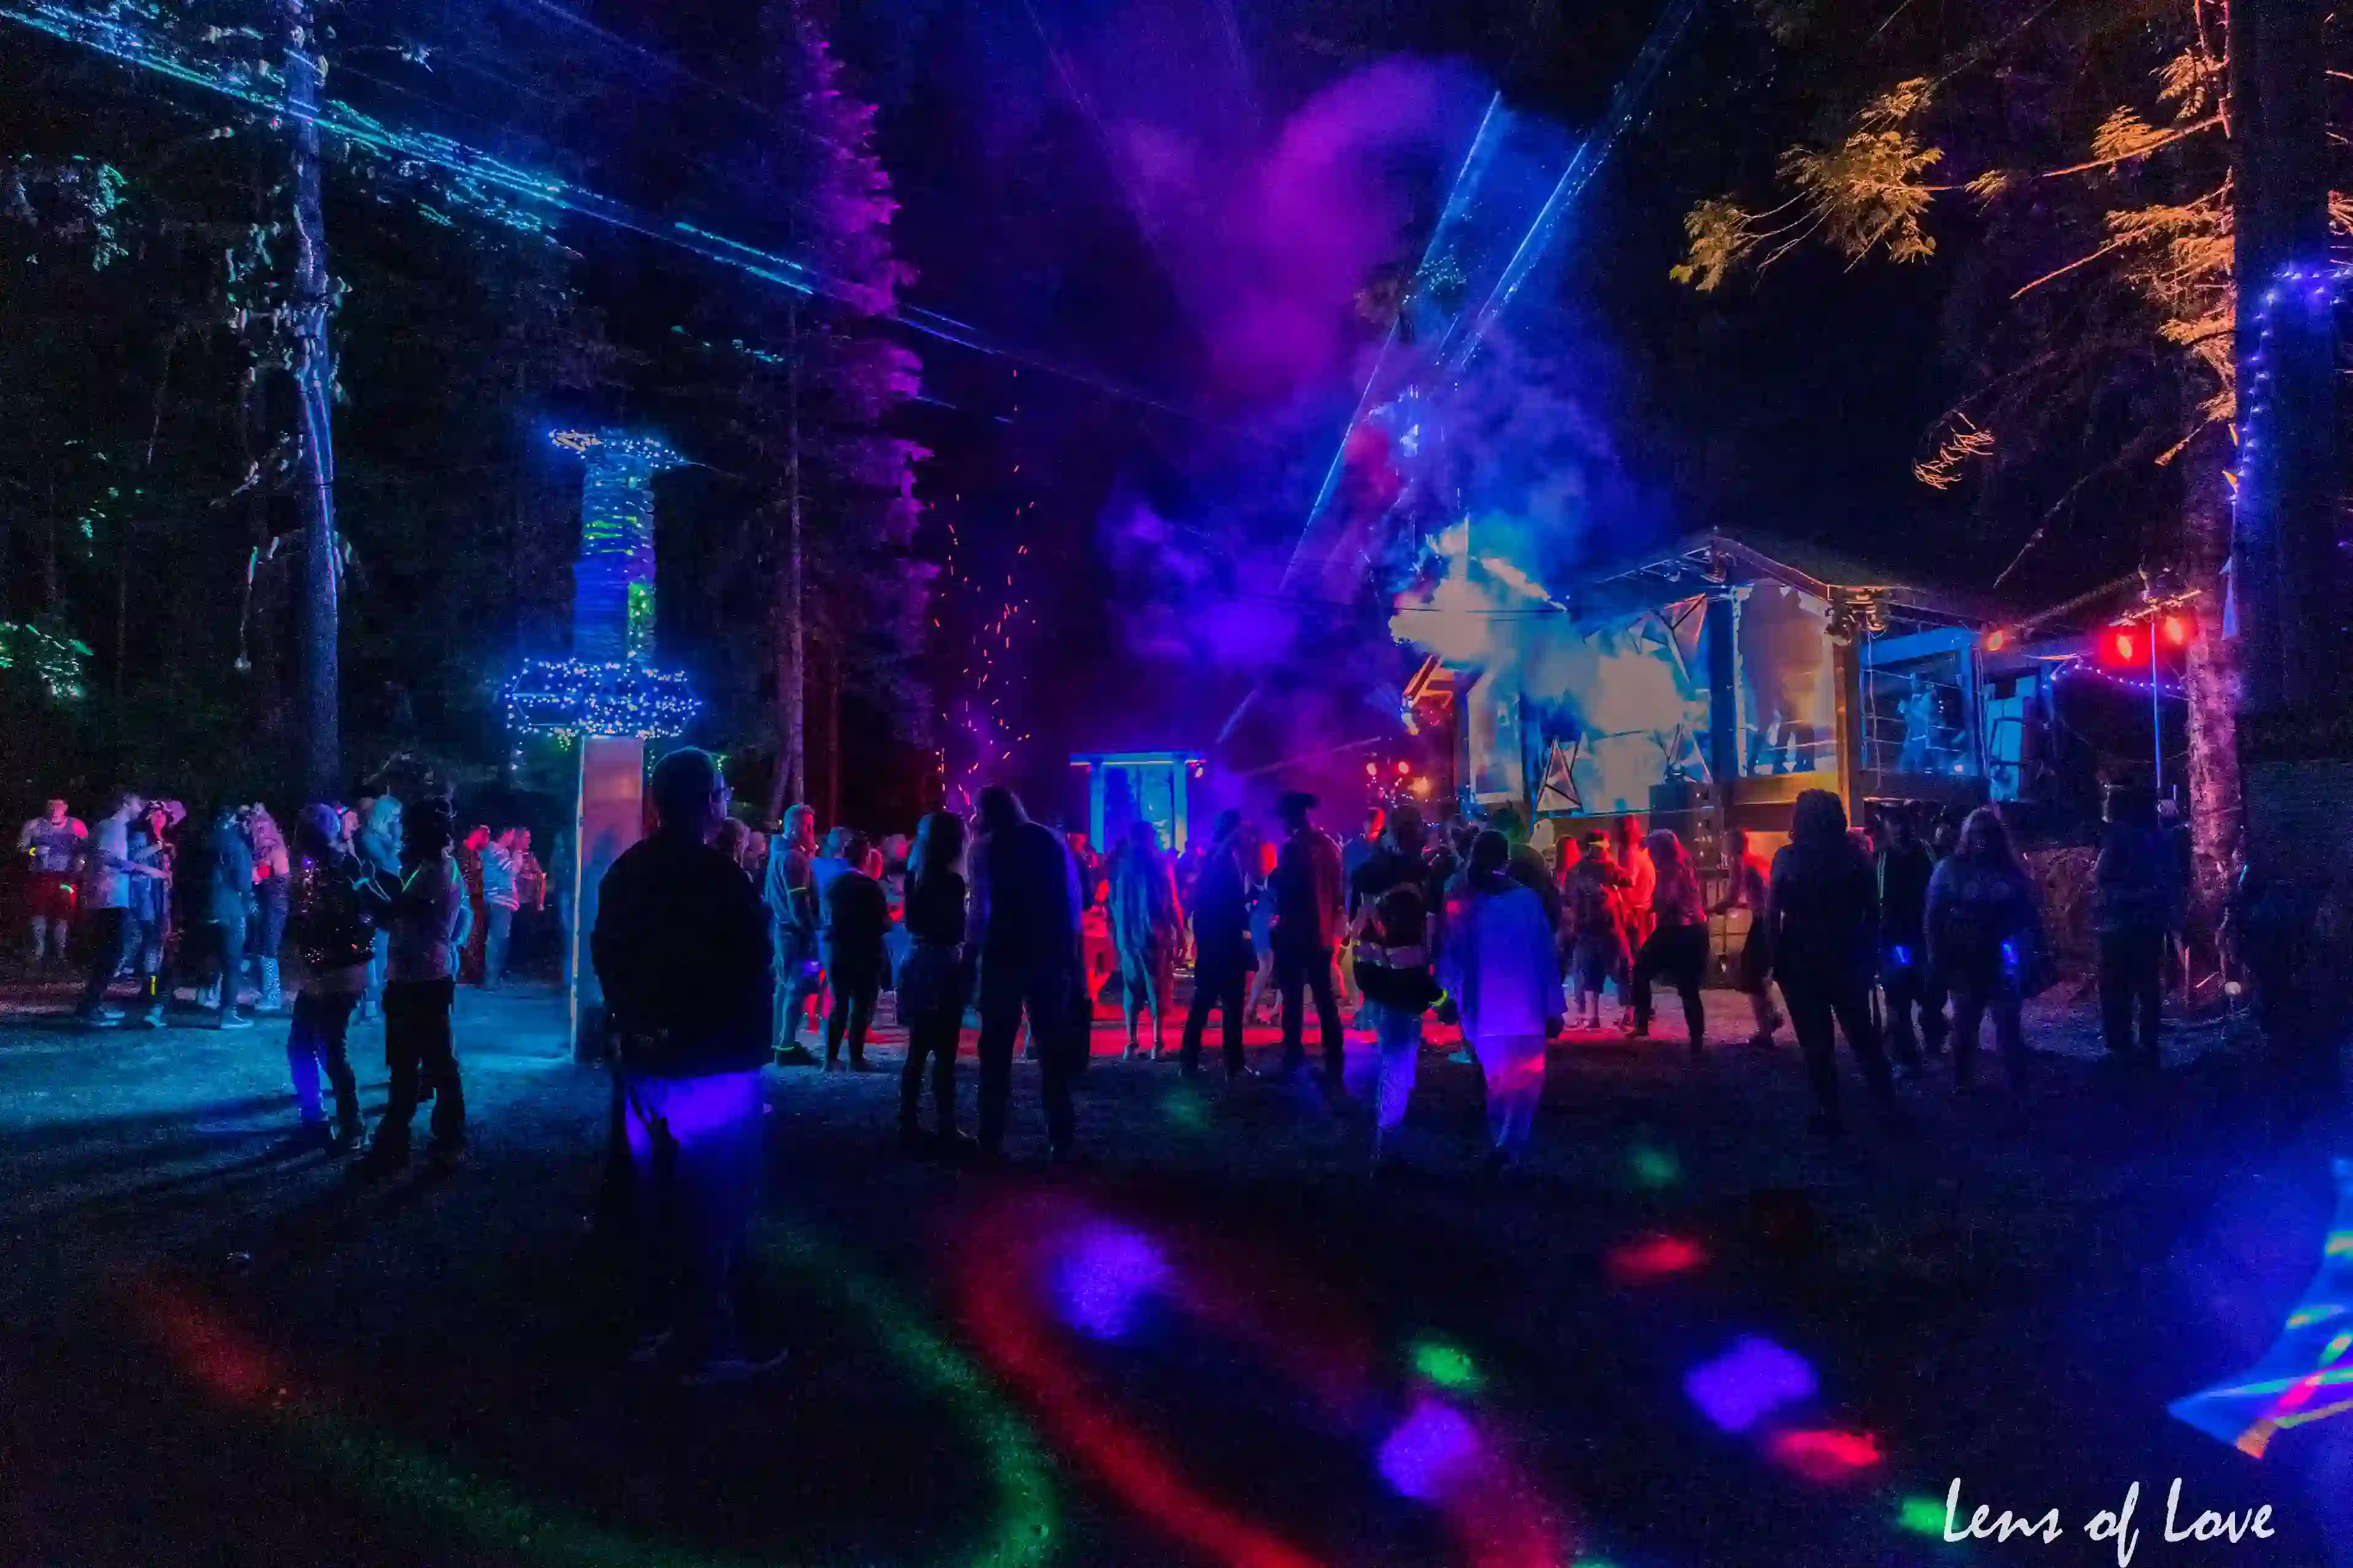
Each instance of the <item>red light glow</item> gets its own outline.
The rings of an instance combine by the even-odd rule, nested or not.
[[[2107,641],[2109,656],[2116,661],[2121,663],[2136,663],[2138,654],[2137,637],[2128,629],[2117,628],[2110,633]]]
[[[1986,634],[1983,643],[1986,651],[1998,652],[2006,647],[2009,639],[2009,633],[2004,629],[1997,628]]]
[[[1614,1248],[1607,1255],[1606,1267],[1612,1283],[1621,1286],[1643,1285],[1697,1268],[1709,1261],[1705,1249],[1689,1238],[1657,1234]]]
[[[2190,638],[2191,624],[2186,616],[2176,613],[2165,615],[2160,623],[2161,633],[2166,642],[2175,647],[2185,647]]]
[[[1872,1436],[1834,1430],[1784,1431],[1771,1439],[1770,1454],[1778,1462],[1809,1479],[1828,1484],[1849,1479],[1859,1472],[1877,1467],[1884,1458]]]

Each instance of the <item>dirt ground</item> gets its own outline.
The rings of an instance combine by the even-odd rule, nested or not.
[[[2326,1138],[2270,1104],[2230,1029],[2177,1033],[2161,1080],[2109,1074],[2079,1005],[2039,1018],[2036,1084],[2022,1106],[1990,1083],[1961,1095],[1937,1063],[1886,1127],[1854,1102],[1850,1140],[1810,1138],[1795,1052],[1577,1037],[1556,1046],[1528,1167],[1482,1178],[1478,1069],[1425,1052],[1403,1180],[1368,1181],[1363,1054],[1351,1055],[1356,1099],[1117,1060],[1117,1026],[1103,1023],[1079,1104],[1090,1169],[1046,1170],[1032,1068],[1016,1076],[1013,1168],[984,1176],[895,1149],[895,1073],[767,1075],[767,1190],[744,1284],[755,1334],[790,1351],[783,1369],[753,1385],[693,1393],[630,1377],[628,1297],[591,1231],[608,1085],[567,1059],[552,989],[461,994],[457,1021],[474,1140],[457,1173],[364,1184],[293,1141],[281,1018],[250,1032],[79,1030],[52,1015],[69,997],[14,987],[0,1024],[0,1560],[12,1564],[1071,1564],[1421,1565],[1502,1568],[2118,1561],[2084,1526],[2139,1483],[2137,1564],[2327,1563],[2320,1513],[2353,1497],[2345,1416],[2281,1433],[2261,1463],[2168,1416],[2168,1403],[2254,1364],[2319,1268],[2336,1197]],[[2059,1542],[1941,1539],[1953,1479],[1963,1506],[2062,1516]],[[2168,1542],[2163,1509],[2179,1477],[2179,1517],[2271,1504],[2270,1539]],[[353,1047],[371,1116],[384,1098],[380,1026],[358,1026]],[[1718,1037],[1741,1035],[1736,998],[1715,996]]]

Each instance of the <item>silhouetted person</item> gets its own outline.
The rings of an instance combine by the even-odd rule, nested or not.
[[[2013,854],[2005,825],[1989,806],[1973,812],[1963,826],[1956,850],[1939,863],[1929,885],[1926,920],[1932,967],[1950,991],[1953,1001],[1952,1040],[1956,1082],[1965,1085],[1971,1081],[1981,1017],[1991,1011],[1996,1038],[2013,1092],[2025,1090],[2028,1065],[2021,1016],[2025,966],[2040,945],[2041,915],[2034,887]]]
[[[1511,847],[1503,834],[1487,829],[1473,841],[1461,888],[1450,896],[1437,978],[1456,1003],[1464,1037],[1475,1053],[1485,1079],[1491,1168],[1514,1163],[1525,1150],[1544,1084],[1546,1038],[1558,1032],[1567,1016],[1555,929],[1546,919],[1542,900],[1510,873]]]
[[[355,1145],[362,1131],[355,1081],[348,1058],[347,1034],[351,1016],[364,993],[377,924],[394,906],[395,885],[373,874],[342,839],[340,812],[331,805],[312,804],[295,819],[297,860],[290,862],[289,926],[306,972],[295,999],[286,1051],[305,1132],[338,1153]],[[319,1088],[322,1072],[334,1098],[334,1122],[329,1129]]]
[[[1645,836],[1643,863],[1651,868],[1649,933],[1641,942],[1632,963],[1633,1036],[1645,1038],[1649,1034],[1652,1010],[1652,984],[1655,977],[1665,976],[1680,996],[1691,1050],[1696,1054],[1705,1047],[1706,1025],[1701,985],[1708,957],[1706,914],[1696,870],[1683,842],[1672,830],[1661,828]],[[1639,896],[1643,880],[1637,875],[1633,889]]]
[[[1250,930],[1250,877],[1243,863],[1243,854],[1254,851],[1244,835],[1240,812],[1229,809],[1217,817],[1212,844],[1194,882],[1190,910],[1196,952],[1194,989],[1182,1037],[1181,1069],[1187,1077],[1199,1072],[1203,1037],[1211,1008],[1220,1010],[1225,1068],[1229,1080],[1248,1074],[1244,1047],[1245,1004],[1250,977],[1257,963]]]
[[[1939,990],[1931,981],[1926,921],[1927,891],[1936,864],[1928,848],[1919,841],[1910,814],[1897,810],[1890,822],[1888,838],[1877,853],[1874,870],[1880,908],[1881,973],[1886,997],[1890,1047],[1896,1062],[1905,1069],[1917,1069],[1923,1039],[1930,1052],[1941,1049],[1947,1030]],[[1918,1014],[1918,1032],[1915,1037],[1914,1015]]]
[[[246,942],[247,899],[253,884],[253,858],[232,803],[218,806],[204,840],[204,879],[199,896],[213,978],[207,982],[206,994],[217,985],[217,1026],[224,1029],[249,1029],[253,1021],[241,1016],[237,1006],[240,966]]]
[[[1767,924],[1777,977],[1801,1048],[1816,1105],[1811,1125],[1819,1132],[1842,1131],[1832,1025],[1844,1034],[1874,1100],[1884,1109],[1894,1105],[1892,1074],[1869,1005],[1878,944],[1876,894],[1872,865],[1849,835],[1843,806],[1837,795],[1826,790],[1806,790],[1794,802],[1790,842],[1775,856],[1769,882]]]
[[[649,1270],[667,1296],[666,1328],[639,1355],[658,1369],[720,1378],[748,1370],[739,1358],[728,1289],[732,1260],[757,1203],[762,1144],[760,1069],[769,1056],[770,951],[767,913],[742,868],[710,843],[725,814],[726,794],[712,757],[691,747],[664,756],[650,779],[659,828],[618,857],[602,880],[590,952],[606,998]]]
[[[810,1066],[818,1060],[797,1039],[809,997],[818,991],[821,973],[820,913],[815,868],[818,842],[813,808],[797,804],[787,810],[771,847],[764,885],[775,950],[776,965],[771,1041],[778,1065]]]
[[[1108,913],[1121,974],[1127,1058],[1138,1054],[1140,1022],[1148,1016],[1151,1026],[1151,1060],[1158,1061],[1164,1051],[1164,1017],[1171,1000],[1176,952],[1182,942],[1183,920],[1172,870],[1151,823],[1139,819],[1132,824],[1113,864],[1109,882]]]
[[[966,835],[961,816],[937,810],[922,819],[907,868],[903,923],[911,945],[897,979],[897,1014],[908,1030],[908,1046],[901,1080],[899,1134],[902,1147],[919,1146],[918,1113],[925,1066],[929,1063],[940,1145],[953,1150],[958,1143],[955,1070],[968,987],[963,944],[966,917],[966,882],[962,873]]]
[[[1335,988],[1334,958],[1343,927],[1345,894],[1340,850],[1329,837],[1311,825],[1308,815],[1316,803],[1314,795],[1292,790],[1279,798],[1276,812],[1286,831],[1270,887],[1275,900],[1271,947],[1282,1005],[1283,1072],[1293,1075],[1304,1066],[1303,994],[1312,994],[1319,1017],[1326,1078],[1336,1089],[1345,1066],[1343,1026]]]
[[[121,1023],[123,1014],[107,1004],[106,994],[118,971],[135,959],[139,931],[132,917],[132,882],[161,877],[160,869],[133,861],[129,847],[132,822],[144,813],[145,801],[136,793],[119,794],[110,813],[98,821],[82,848],[87,868],[85,931],[90,968],[77,1018],[86,1024],[108,1027]]]
[[[826,1069],[837,1067],[846,1037],[851,1071],[868,1071],[865,1046],[888,966],[887,945],[891,924],[887,896],[880,880],[862,869],[872,847],[862,834],[850,832],[844,835],[841,855],[848,868],[828,880],[824,896],[824,948],[826,977],[833,997],[826,1026]]]
[[[1373,1165],[1377,1173],[1384,1169],[1410,1100],[1422,1039],[1424,1015],[1440,994],[1435,977],[1437,918],[1419,850],[1424,833],[1417,809],[1401,805],[1377,847],[1352,876],[1350,893],[1356,905],[1351,930],[1352,960],[1358,989],[1365,998],[1365,1021],[1374,1034],[1377,1050]]]
[[[368,1156],[370,1167],[391,1168],[405,1164],[410,1151],[414,1111],[430,1095],[434,1156],[444,1160],[459,1152],[465,1136],[464,1100],[450,1018],[456,982],[454,975],[470,905],[454,852],[454,816],[449,801],[427,798],[403,825],[400,850],[408,861],[392,908],[379,926],[385,976],[380,1000],[384,1015],[385,1055],[390,1081],[385,1113]],[[373,876],[384,876],[366,857],[361,858]]]
[[[2113,1058],[2155,1068],[2159,1061],[2159,1015],[2164,956],[2168,936],[2179,922],[2180,882],[2176,849],[2159,822],[2152,800],[2142,791],[2117,789],[2109,794],[2103,845],[2094,867],[2094,919],[2098,948],[2098,977],[2105,1045]]]
[[[1765,1048],[1774,1046],[1774,1032],[1783,1020],[1772,1005],[1770,991],[1771,963],[1770,936],[1766,919],[1769,867],[1764,858],[1752,852],[1747,833],[1735,828],[1727,837],[1727,858],[1732,876],[1732,889],[1710,911],[1719,915],[1744,909],[1750,913],[1750,924],[1736,970],[1736,985],[1749,999],[1755,1030],[1749,1043]]]
[[[976,803],[977,837],[970,853],[966,948],[978,964],[980,1089],[977,1140],[986,1157],[1001,1152],[1015,1043],[1025,1013],[1039,1048],[1041,1093],[1051,1155],[1059,1163],[1075,1158],[1075,1126],[1070,1083],[1078,1054],[1089,1049],[1080,922],[1085,904],[1075,860],[1053,829],[1030,820],[1011,791],[993,785],[982,791]]]

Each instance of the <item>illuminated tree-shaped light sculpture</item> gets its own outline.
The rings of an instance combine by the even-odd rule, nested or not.
[[[615,858],[642,836],[645,741],[681,734],[698,706],[682,674],[653,664],[656,577],[653,476],[685,460],[659,439],[609,430],[556,432],[552,439],[585,459],[580,550],[575,564],[573,652],[567,659],[527,659],[502,693],[507,726],[517,734],[555,735],[580,747],[580,780],[570,862],[554,869],[572,888],[566,966],[575,1053],[587,1057],[599,1049],[597,1020],[603,1003],[592,964],[581,962],[581,936],[594,928],[598,885]]]

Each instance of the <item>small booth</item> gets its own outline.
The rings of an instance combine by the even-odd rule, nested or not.
[[[1189,782],[1199,779],[1205,763],[1204,752],[1176,750],[1164,751],[1072,753],[1070,766],[1083,771],[1087,798],[1086,821],[1090,843],[1101,853],[1136,819],[1151,822],[1163,847],[1172,853],[1183,852],[1189,841]]]
[[[550,869],[570,890],[566,984],[576,1058],[597,1055],[602,999],[593,965],[586,961],[580,936],[595,928],[598,888],[612,861],[644,835],[645,742],[681,734],[698,706],[682,674],[653,664],[655,615],[654,475],[684,460],[659,439],[613,430],[558,432],[552,439],[585,459],[580,550],[575,567],[573,654],[568,659],[527,659],[502,692],[507,725],[516,734],[553,735],[580,754],[571,859]]]

